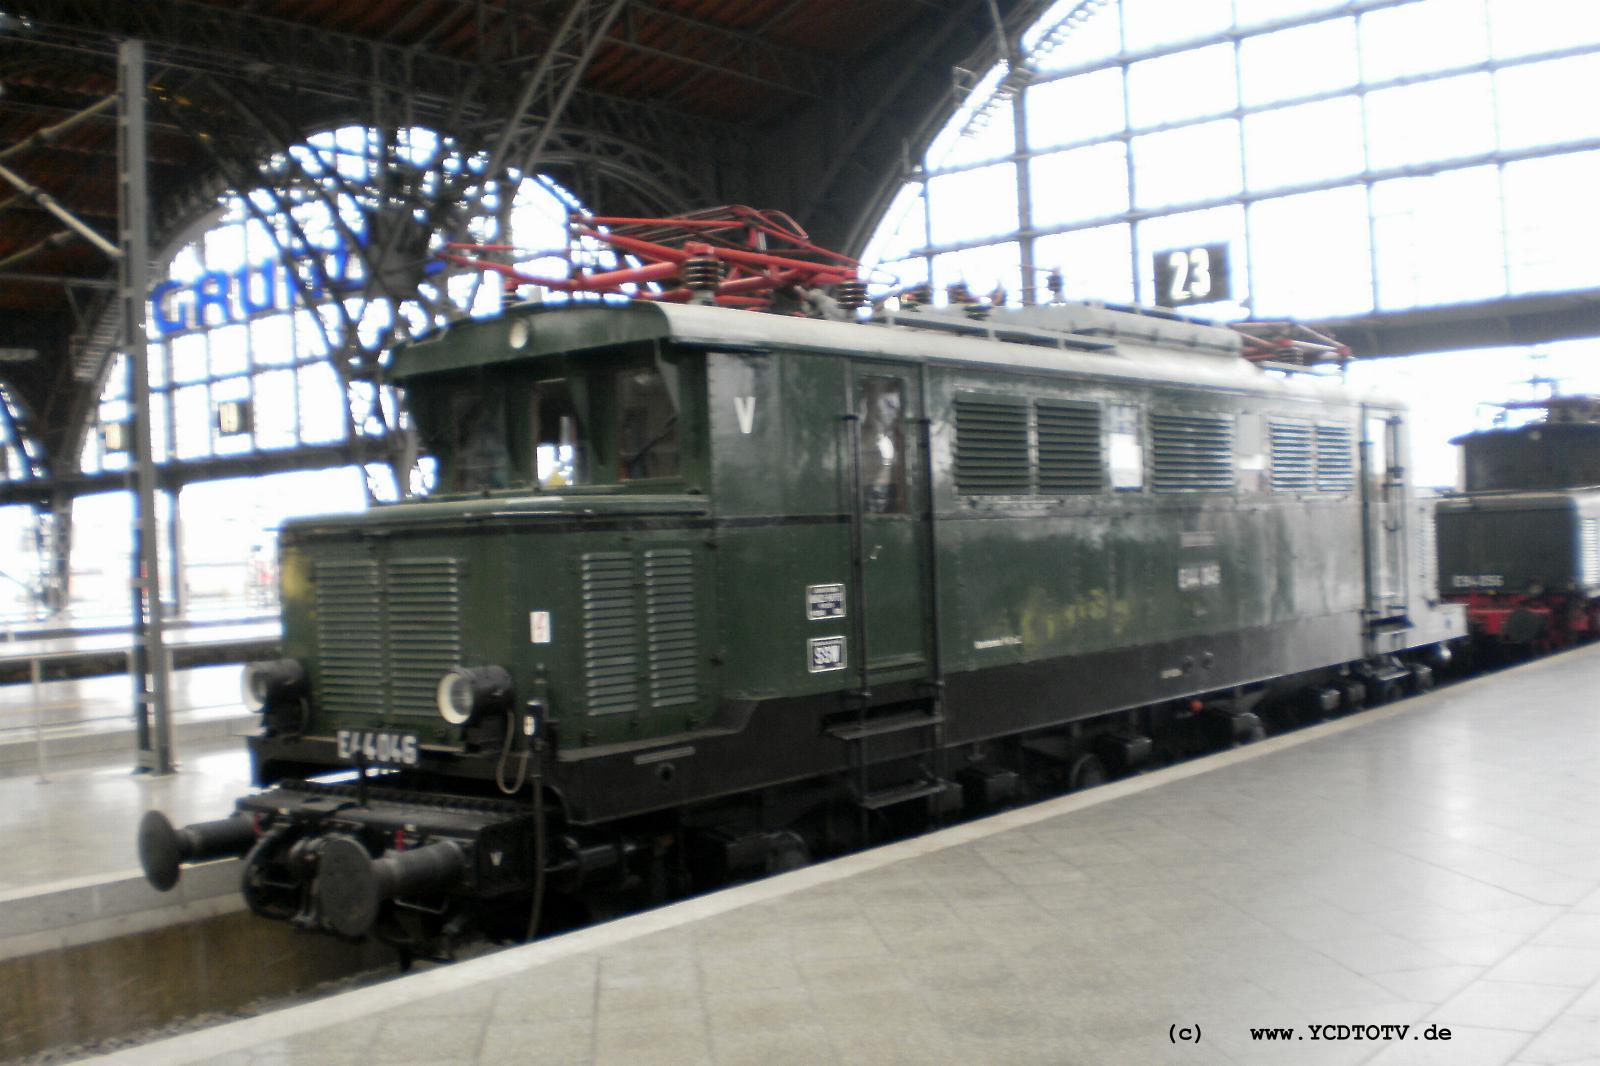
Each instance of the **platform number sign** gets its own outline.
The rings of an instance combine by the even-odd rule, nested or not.
[[[1229,244],[1219,243],[1159,251],[1153,256],[1157,306],[1176,307],[1230,300]]]

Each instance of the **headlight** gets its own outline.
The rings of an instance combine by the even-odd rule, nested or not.
[[[248,663],[241,674],[241,697],[248,710],[259,712],[265,710],[270,703],[279,698],[297,693],[304,681],[304,669],[297,661],[290,659]]]
[[[511,702],[512,680],[507,671],[500,667],[492,666],[460,668],[448,672],[440,681],[437,690],[437,708],[442,718],[450,725],[457,726],[468,724],[485,712],[506,707]]]

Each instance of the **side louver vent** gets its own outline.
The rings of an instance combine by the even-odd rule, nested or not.
[[[1100,412],[1096,405],[1039,402],[1036,406],[1038,445],[1038,491],[1042,493],[1095,493],[1103,488]]]
[[[382,710],[386,661],[383,650],[383,624],[378,565],[375,561],[328,561],[315,565],[315,608],[320,667],[321,705],[332,714]]]
[[[1348,425],[1333,423],[1319,423],[1315,428],[1316,448],[1316,488],[1318,492],[1337,493],[1347,493],[1353,490],[1355,481],[1355,462],[1352,429]]]
[[[583,609],[584,668],[587,709],[590,714],[626,713],[637,710],[639,661],[638,656],[639,633],[636,589],[633,574],[633,560],[630,553],[586,553],[581,558],[581,585]]]
[[[695,601],[692,555],[685,549],[648,551],[644,553],[648,667],[651,705],[658,708],[692,704],[698,700]]]
[[[1233,450],[1233,419],[1231,415],[1152,413],[1150,417],[1152,444],[1152,485],[1156,492],[1202,492],[1231,490],[1234,485]]]
[[[965,494],[1020,494],[1029,492],[1031,487],[1028,439],[1028,408],[1024,403],[993,399],[969,398],[955,400],[955,479],[957,492]]]
[[[1308,422],[1271,420],[1269,424],[1269,439],[1271,470],[1271,486],[1273,490],[1285,492],[1310,492],[1315,482],[1315,460],[1312,425]]]
[[[436,691],[441,677],[462,663],[460,604],[460,563],[447,558],[391,560],[387,565],[387,621],[391,707],[396,713],[437,715]]]
[[[1593,518],[1582,518],[1581,523],[1581,575],[1583,584],[1587,589],[1600,585],[1600,520]]]

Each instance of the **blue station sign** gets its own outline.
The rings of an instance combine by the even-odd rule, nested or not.
[[[263,314],[305,305],[308,299],[319,299],[350,290],[361,283],[349,279],[351,250],[342,237],[333,233],[327,246],[310,246],[289,257],[270,258],[229,271],[208,271],[189,281],[169,280],[152,288],[148,317],[161,337],[189,330],[243,322]]]

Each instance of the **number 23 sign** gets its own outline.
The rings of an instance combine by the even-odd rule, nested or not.
[[[1158,251],[1153,255],[1157,306],[1173,307],[1230,300],[1231,292],[1228,261],[1229,244],[1221,243]]]

